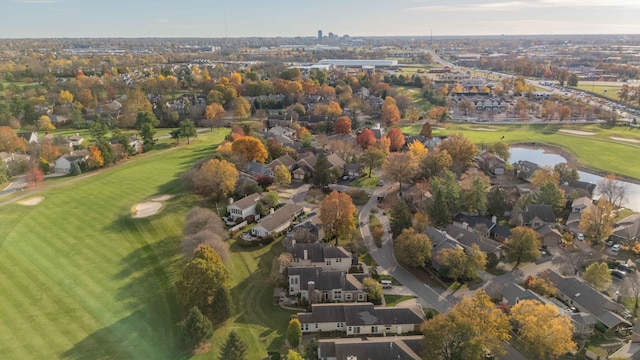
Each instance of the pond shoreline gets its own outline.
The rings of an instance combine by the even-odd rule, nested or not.
[[[523,142],[519,143],[513,143],[509,145],[512,147],[517,147],[529,149],[542,149],[545,153],[549,153],[559,155],[566,159],[567,163],[572,166],[576,167],[577,170],[604,177],[612,173],[610,172],[604,171],[587,167],[581,165],[576,156],[561,147],[537,142]],[[640,185],[640,179],[638,179],[618,174],[614,174],[621,180]]]

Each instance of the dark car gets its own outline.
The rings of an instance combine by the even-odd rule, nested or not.
[[[634,268],[625,264],[618,264],[617,267],[617,269],[627,273],[632,273],[636,270]]]
[[[611,271],[611,275],[619,279],[624,279],[626,276],[626,272],[616,269],[612,269]]]

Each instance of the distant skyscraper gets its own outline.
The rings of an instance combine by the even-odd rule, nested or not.
[[[318,42],[321,42],[323,37],[323,33],[322,30],[318,30]]]

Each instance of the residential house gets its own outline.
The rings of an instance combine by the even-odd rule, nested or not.
[[[560,243],[563,236],[559,231],[553,228],[548,225],[544,225],[536,229],[542,243],[547,246],[556,245]]]
[[[83,143],[84,139],[83,137],[78,134],[80,133],[75,133],[77,134],[68,137],[67,139],[70,141],[71,141],[71,145],[74,147],[78,147],[79,146]]]
[[[89,157],[89,150],[78,150],[62,156],[55,161],[54,168],[54,172],[59,173],[69,173],[71,168],[71,164],[75,162],[77,163],[86,161]]]
[[[329,170],[331,171],[335,171],[341,174],[344,172],[344,168],[346,164],[344,160],[338,155],[334,153],[327,155],[327,161],[329,162],[330,166]]]
[[[448,235],[446,231],[440,230],[430,226],[425,232],[431,241],[433,247],[432,252],[431,263],[435,270],[439,270],[442,268],[442,264],[439,262],[439,258],[438,254],[445,249],[464,249],[464,247],[454,238]]]
[[[322,243],[302,243],[294,242],[289,250],[292,255],[292,266],[301,267],[319,267],[325,270],[330,270],[349,271],[355,260],[355,265],[357,265],[357,259],[356,255],[339,246],[332,246]]]
[[[256,180],[250,175],[244,172],[239,172],[238,180],[236,183],[235,191],[240,195],[247,195],[254,192],[258,184]]]
[[[558,298],[569,306],[574,306],[582,312],[586,312],[592,315],[601,323],[610,329],[621,330],[633,326],[625,317],[629,315],[623,306],[576,277],[565,277],[549,269],[549,277],[556,287],[558,291]]]
[[[253,193],[235,202],[230,198],[230,203],[227,207],[227,211],[234,222],[237,219],[245,220],[249,216],[254,216],[255,218],[256,212],[255,210],[257,202],[261,200],[262,196],[257,193]]]
[[[613,231],[611,238],[613,242],[620,243],[629,243],[640,239],[640,214],[633,214],[616,223],[616,226]]]
[[[302,326],[303,334],[318,332],[330,332],[335,331],[344,333],[348,336],[397,334],[398,335],[419,331],[425,317],[422,306],[406,307],[376,307],[371,303],[341,303],[339,304],[312,304],[311,313],[298,313],[297,316]]]
[[[0,161],[1,161],[6,165],[7,165],[12,162],[30,161],[30,156],[25,154],[14,153],[0,152]]]
[[[466,248],[471,248],[473,244],[478,246],[480,250],[487,254],[493,254],[500,258],[502,257],[502,244],[496,241],[487,238],[479,234],[478,232],[462,228],[452,224],[451,224],[446,227],[446,232],[457,241]]]
[[[456,226],[460,228],[467,229],[472,229],[476,231],[483,236],[489,237],[491,231],[496,225],[497,218],[495,216],[490,219],[484,217],[478,216],[472,216],[461,213],[459,213],[454,216],[452,223]]]
[[[321,238],[320,234],[321,230],[320,225],[313,224],[313,221],[309,220],[295,226],[288,235],[289,238],[297,243],[314,243],[318,242]]]
[[[552,206],[547,204],[528,204],[524,211],[512,211],[512,218],[517,224],[535,229],[536,229],[544,225],[555,226],[557,223],[556,217]]]
[[[476,157],[476,162],[481,170],[490,175],[504,175],[506,170],[506,161],[498,156],[487,151],[484,151]]]
[[[266,217],[262,218],[251,230],[251,235],[261,237],[263,237],[279,233],[289,228],[292,224],[295,218],[302,213],[303,207],[296,204],[287,204]]]
[[[315,166],[317,162],[317,156],[314,154],[309,154],[296,162],[296,164],[292,173],[294,180],[298,180],[300,181],[305,179],[305,177],[310,178],[313,174],[315,170]]]
[[[288,267],[287,274],[289,286],[289,296],[300,296],[300,298],[311,303],[328,302],[360,302],[367,301],[367,293],[362,282],[362,277],[369,275],[359,274],[350,274],[345,271],[326,271],[319,267]]]
[[[423,349],[424,340],[423,336],[417,335],[411,336],[377,337],[364,337],[329,339],[320,339],[318,342],[318,358],[325,360],[376,359],[420,360]]]
[[[249,162],[246,166],[245,171],[251,175],[255,177],[265,176],[266,177],[273,177],[274,175],[273,170],[265,164],[259,163],[254,160],[254,161]]]
[[[539,169],[538,165],[532,162],[525,160],[521,160],[514,164],[516,177],[520,178],[526,181],[530,181],[531,177],[532,177],[534,172]]]
[[[576,199],[572,202],[572,212],[576,212],[581,213],[586,209],[593,204],[592,198],[584,196]]]
[[[352,176],[359,177],[363,176],[365,174],[364,169],[364,165],[362,164],[353,163],[349,163],[344,165],[344,174],[348,176]]]
[[[270,169],[275,170],[276,165],[282,165],[286,167],[290,172],[292,171],[296,163],[296,160],[291,157],[291,156],[287,154],[285,155],[280,157],[274,160],[267,165]]]
[[[26,140],[28,144],[29,143],[38,143],[38,133],[36,132],[21,132],[17,133],[17,136],[22,138]]]

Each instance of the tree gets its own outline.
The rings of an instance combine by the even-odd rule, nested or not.
[[[222,117],[224,116],[225,112],[224,108],[220,104],[216,103],[211,104],[206,106],[205,111],[205,119],[202,124],[212,129],[215,126],[220,126],[222,123]]]
[[[381,119],[385,124],[389,126],[399,124],[401,117],[400,112],[397,106],[394,98],[390,96],[387,96],[384,101],[381,112]]]
[[[58,103],[62,105],[67,104],[73,103],[73,96],[70,91],[65,90],[61,90],[58,96]]]
[[[9,178],[8,168],[7,167],[3,161],[0,161],[0,184],[7,182]]]
[[[299,127],[296,133],[296,138],[300,140],[302,143],[303,147],[309,147],[311,143],[312,139],[312,134],[304,127]]]
[[[413,123],[419,119],[420,119],[421,115],[421,111],[417,106],[413,105],[410,105],[404,112],[404,117],[412,123]]]
[[[444,249],[438,253],[438,261],[443,265],[443,270],[447,275],[450,278],[458,281],[468,279],[468,280],[476,278],[479,270],[483,270],[485,268],[487,261],[487,257],[485,253],[480,250],[477,244],[473,244],[471,248],[465,250],[461,248],[451,249]]]
[[[452,162],[452,158],[446,150],[441,150],[437,148],[433,151],[428,152],[426,156],[423,161],[419,164],[419,168],[422,174],[425,178],[429,179],[443,175],[445,171],[451,167]]]
[[[151,113],[153,109],[151,104],[144,93],[138,89],[130,90],[122,105],[122,114],[117,119],[117,123],[120,128],[131,128],[135,123],[139,112],[147,112]]]
[[[472,161],[477,152],[477,148],[473,142],[462,134],[458,133],[459,134],[454,134],[445,140],[438,146],[441,151],[445,149],[451,157],[452,163],[452,169],[458,173],[462,172],[466,167],[472,164]]]
[[[52,124],[50,119],[49,116],[45,115],[41,115],[38,119],[38,129],[47,132],[52,131],[56,129],[54,125]]]
[[[247,346],[245,342],[239,337],[235,331],[231,331],[228,336],[220,351],[219,360],[247,360]]]
[[[497,142],[492,144],[488,147],[488,151],[496,155],[507,162],[510,157],[510,145],[504,142]]]
[[[233,100],[232,107],[232,111],[234,115],[234,117],[243,119],[248,117],[249,114],[251,109],[251,104],[243,97],[237,97]]]
[[[427,235],[418,233],[417,234],[413,228],[403,229],[401,234],[394,240],[394,250],[397,258],[406,265],[413,268],[424,266],[431,256],[431,251],[432,245],[430,240]]]
[[[567,85],[571,87],[577,87],[578,85],[579,79],[577,74],[573,73],[570,75],[569,76],[567,81]]]
[[[432,129],[431,125],[427,120],[423,126],[421,130],[420,135],[425,137],[429,139],[432,139]]]
[[[535,260],[540,257],[540,253],[539,249],[541,245],[537,232],[531,228],[520,226],[512,229],[512,238],[505,243],[504,247],[506,258],[508,262],[515,262],[513,269],[516,270],[521,262],[526,262]]]
[[[305,348],[305,354],[304,354],[306,359],[316,359],[318,356],[318,349],[319,343],[318,345],[318,341],[315,337],[310,340],[310,341]]]
[[[375,135],[374,134],[372,130],[368,129],[364,129],[361,133],[357,135],[356,140],[356,141],[360,147],[364,150],[366,150],[373,145],[376,141]]]
[[[39,169],[37,165],[34,164],[34,165],[29,168],[25,175],[26,175],[26,179],[27,183],[35,183],[36,187],[37,187],[39,182],[40,184],[44,179],[44,175],[43,171]]]
[[[428,154],[429,150],[425,147],[423,143],[417,140],[415,140],[410,144],[408,146],[409,154],[410,154],[412,158],[416,165],[422,163]]]
[[[263,164],[268,157],[268,153],[263,143],[258,139],[254,137],[250,136],[245,136],[232,141],[232,150],[233,154],[238,156],[242,161],[244,163],[252,161],[255,161]]]
[[[179,137],[185,137],[187,138],[187,142],[189,145],[190,141],[190,138],[193,137],[197,136],[197,131],[194,123],[190,120],[187,120],[180,122],[179,128],[177,133]]]
[[[559,185],[559,174],[554,172],[552,168],[548,167],[541,167],[536,169],[532,175],[530,181],[532,189],[537,189],[541,187],[545,183],[549,181],[553,182],[557,185]]]
[[[298,347],[301,341],[302,337],[302,329],[301,324],[297,317],[292,316],[289,322],[286,333],[286,337],[290,345],[294,349]]]
[[[20,137],[8,126],[0,126],[0,152],[5,152],[12,153],[18,151],[26,152],[27,148],[27,144],[25,139]]]
[[[448,119],[449,115],[448,108],[443,106],[434,106],[427,112],[426,117],[428,119],[433,120],[444,123]]]
[[[106,140],[106,136],[109,132],[109,128],[107,124],[101,119],[96,119],[96,120],[92,122],[89,128],[89,132],[92,137],[97,141],[95,142],[100,142]]]
[[[351,126],[351,121],[349,117],[347,116],[340,116],[336,121],[334,125],[334,132],[337,134],[350,134],[352,129]]]
[[[371,177],[372,171],[381,167],[384,163],[386,155],[383,151],[379,149],[374,147],[369,147],[364,153],[361,158],[361,160],[365,166],[369,168],[368,177]]]
[[[195,250],[192,258],[186,265],[183,271],[182,277],[176,284],[179,296],[186,307],[198,307],[203,314],[210,318],[215,318],[219,320],[224,320],[230,314],[231,310],[232,302],[228,301],[220,301],[226,296],[228,300],[230,278],[229,274],[218,254],[212,249],[205,245],[200,245]]]
[[[280,199],[279,198],[278,192],[274,190],[268,192],[263,196],[263,200],[267,207],[272,208],[276,208],[279,203]]]
[[[612,281],[610,270],[608,266],[604,261],[600,263],[593,263],[588,266],[587,267],[583,275],[584,280],[591,284],[595,288],[600,291],[604,291],[611,285]]]
[[[151,150],[155,147],[156,140],[154,137],[156,133],[156,126],[158,126],[159,122],[153,113],[149,112],[139,112],[136,118],[135,127],[140,130],[140,134],[143,141],[142,149],[144,153]]]
[[[530,289],[535,292],[546,297],[554,296],[553,297],[557,296],[557,289],[551,280],[550,280],[545,277],[537,277],[529,276],[525,279],[524,286],[526,289]]]
[[[382,168],[383,173],[383,177],[391,181],[395,181],[399,183],[399,189],[401,195],[402,193],[402,182],[407,181],[413,177],[417,169],[417,165],[413,160],[410,154],[405,152],[400,152],[391,154],[387,157]]]
[[[401,200],[393,207],[390,213],[390,229],[392,234],[394,238],[400,235],[403,231],[405,229],[412,227],[412,215],[409,210],[408,206],[405,202]]]
[[[382,300],[383,296],[382,291],[382,285],[372,278],[368,277],[363,279],[363,284],[367,292],[367,300],[375,305],[379,305],[382,304]]]
[[[458,209],[460,201],[460,189],[454,173],[450,171],[445,171],[442,176],[432,179],[431,184],[431,192],[433,196],[432,204],[430,210],[430,215],[435,222],[440,225],[443,225],[448,222],[451,215]]]
[[[566,202],[564,196],[564,192],[552,179],[543,183],[538,192],[536,197],[537,203],[544,204],[552,205],[555,211],[559,211],[563,208]]]
[[[620,182],[614,174],[610,174],[605,177],[598,183],[597,187],[599,191],[606,200],[616,208],[619,208],[622,204],[628,191],[628,185],[621,181]]]
[[[274,258],[272,262],[272,267],[271,272],[270,279],[273,284],[279,284],[287,281],[284,272],[292,262],[293,260],[291,253],[287,252],[283,252],[279,256]]]
[[[423,333],[425,337],[425,348],[430,350],[428,358],[440,358],[444,360],[483,359],[487,352],[496,355],[500,355],[504,352],[503,343],[510,338],[509,331],[511,327],[508,317],[492,303],[491,299],[483,290],[479,290],[472,298],[465,297],[447,314],[434,317],[423,324]]]
[[[578,180],[579,176],[577,169],[573,166],[566,163],[560,163],[555,165],[553,169],[554,175],[558,177],[560,183]]]
[[[86,88],[85,89],[81,89],[76,95],[76,99],[82,104],[84,108],[90,109],[96,106],[97,104],[97,99],[93,94],[90,89]]]
[[[605,199],[601,199],[597,204],[587,207],[583,212],[580,220],[579,227],[583,230],[586,237],[593,240],[594,244],[606,239],[612,234],[616,219],[616,214],[612,204]]]
[[[183,344],[187,350],[192,351],[207,341],[214,334],[213,326],[210,320],[205,316],[202,313],[197,306],[191,307],[191,308],[187,317],[181,324],[181,336]]]
[[[387,137],[390,141],[390,150],[393,151],[399,151],[405,144],[405,138],[401,130],[397,128],[393,128],[388,132]]]
[[[490,181],[488,177],[482,173],[476,168],[471,168],[461,175],[460,184],[463,196],[462,197],[466,212],[482,214],[487,210],[487,195],[490,185]]]
[[[93,169],[101,167],[104,165],[104,160],[102,156],[102,154],[99,148],[94,144],[89,147],[89,157],[87,160],[87,164],[88,168]]]
[[[286,167],[286,166],[280,164],[280,165],[275,166],[274,170],[274,178],[276,183],[280,186],[287,186],[292,183],[291,182],[291,174],[287,168]]]
[[[576,351],[576,345],[572,340],[573,330],[574,328],[569,317],[559,313],[556,307],[548,304],[543,304],[536,300],[522,300],[511,309],[511,316],[513,320],[517,325],[518,332],[527,349],[538,359],[555,359],[567,353]]]
[[[355,220],[356,209],[349,194],[333,191],[329,195],[324,198],[320,205],[320,216],[326,236],[330,239],[336,238],[336,244],[339,239],[344,239],[348,237],[355,228],[356,218]]]
[[[301,354],[300,354],[296,351],[292,349],[289,349],[285,360],[305,360]]]
[[[197,169],[189,172],[185,175],[185,179],[196,194],[206,197],[211,197],[217,200],[226,198],[234,189],[239,175],[237,170],[233,164],[225,160],[212,159],[205,162]]]
[[[321,153],[318,157],[316,162],[315,171],[313,175],[313,184],[315,187],[323,189],[328,188],[328,184],[330,183],[330,176],[331,178],[330,169],[330,164],[325,154]]]
[[[338,103],[334,101],[330,101],[327,107],[327,110],[326,115],[333,116],[338,116],[342,114],[343,112],[342,108],[340,107],[339,103]]]
[[[557,111],[558,115],[560,121],[566,120],[566,119],[570,118],[571,114],[571,108],[568,106],[565,105],[558,107],[556,111]]]

